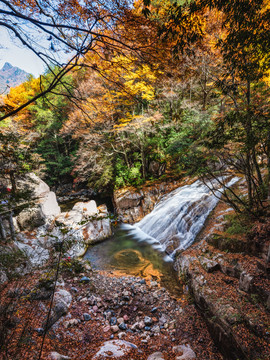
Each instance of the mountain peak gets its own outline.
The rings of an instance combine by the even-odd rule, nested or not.
[[[22,83],[27,80],[29,74],[23,70],[15,66],[13,66],[8,62],[6,62],[3,67],[0,71],[0,94],[7,93],[11,87],[14,87],[21,84]]]
[[[4,67],[3,65],[2,71],[6,71],[12,69],[13,67],[9,62],[5,62]]]

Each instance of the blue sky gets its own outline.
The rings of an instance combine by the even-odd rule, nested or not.
[[[0,67],[1,69],[5,62],[9,62],[11,65],[19,67],[27,72],[32,74],[36,77],[43,73],[45,69],[42,61],[38,57],[25,47],[16,43],[13,38],[11,39],[7,31],[1,28],[0,41]]]

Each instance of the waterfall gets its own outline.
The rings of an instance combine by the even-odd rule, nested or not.
[[[202,228],[207,217],[217,204],[221,195],[224,190],[216,185],[215,195],[205,184],[198,180],[192,184],[183,186],[162,197],[162,198],[156,205],[152,212],[147,215],[139,222],[134,225],[125,225],[125,227],[135,235],[139,240],[143,240],[152,243],[154,247],[169,254],[173,257],[176,250],[185,249],[193,243],[197,235]],[[238,178],[234,178],[226,184],[227,187],[231,186],[238,181]]]

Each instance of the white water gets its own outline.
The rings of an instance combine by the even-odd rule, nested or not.
[[[192,184],[181,187],[164,196],[155,207],[151,213],[146,216],[139,222],[133,226],[127,224],[123,226],[130,231],[140,240],[152,243],[155,248],[168,253],[173,257],[176,250],[185,249],[193,243],[197,235],[202,228],[207,217],[217,204],[224,189],[218,187],[214,195],[211,190],[199,180]],[[225,186],[231,186],[238,181],[238,178],[234,178]]]

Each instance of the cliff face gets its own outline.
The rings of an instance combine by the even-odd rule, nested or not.
[[[196,180],[187,178],[184,180],[170,182],[166,182],[151,184],[146,184],[140,189],[129,187],[116,190],[113,197],[114,205],[117,214],[120,221],[127,223],[133,224],[141,220],[141,219],[152,211],[156,203],[160,200],[162,196],[172,191],[181,186],[191,183]]]
[[[3,67],[0,71],[0,93],[8,93],[10,88],[13,87],[17,86],[26,81],[29,74],[23,70],[17,67],[12,66],[10,63],[6,62]]]
[[[203,315],[214,340],[223,353],[225,358],[229,360],[244,359],[269,359],[269,331],[270,289],[269,266],[267,259],[269,244],[270,221],[263,224],[255,224],[248,235],[229,235],[226,231],[227,223],[226,216],[229,212],[233,213],[233,209],[229,209],[220,202],[206,222],[204,230],[200,234],[197,242],[177,256],[175,266],[181,278],[185,278],[187,282],[195,303]]]

